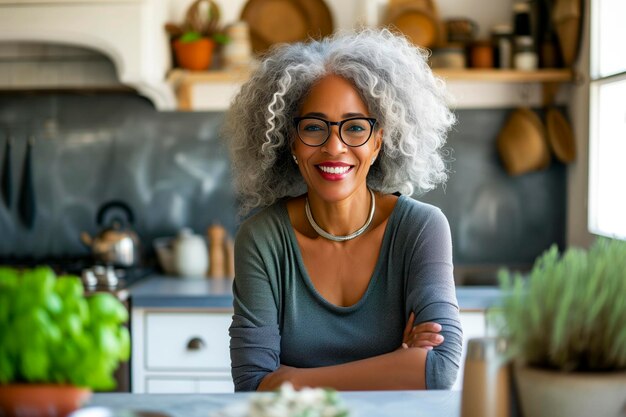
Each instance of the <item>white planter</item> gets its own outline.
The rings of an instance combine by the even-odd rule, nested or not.
[[[514,373],[523,417],[621,417],[626,416],[626,372],[590,373],[570,373],[551,371],[525,367],[516,367]]]

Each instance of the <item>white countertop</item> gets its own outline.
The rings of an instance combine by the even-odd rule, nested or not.
[[[432,391],[386,391],[364,392],[342,392],[340,395],[344,403],[350,410],[350,417],[394,417],[407,416],[418,417],[422,416],[455,417],[460,415],[461,391]],[[107,394],[103,393],[94,395],[88,406],[102,406],[110,408],[116,411],[126,410],[160,412],[172,417],[208,417],[212,416],[229,417],[246,417],[240,413],[219,414],[216,412],[237,403],[244,404],[251,394],[247,393],[223,394],[174,394],[168,395],[158,394]]]

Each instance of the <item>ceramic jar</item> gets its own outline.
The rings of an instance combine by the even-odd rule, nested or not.
[[[470,47],[470,66],[473,68],[493,68],[494,64],[493,55],[493,46],[491,41],[483,40],[474,42]]]
[[[533,42],[533,38],[529,36],[520,36],[515,39],[516,43],[514,59],[514,65],[515,69],[523,71],[535,71],[538,67],[538,55]]]
[[[174,268],[178,276],[191,279],[200,279],[204,278],[208,270],[208,255],[207,246],[204,238],[193,233],[191,229],[183,228],[179,232],[173,244],[173,257]]]
[[[249,28],[247,23],[243,21],[239,21],[234,23],[227,28],[226,33],[230,40],[223,48],[222,55],[223,64],[226,69],[244,68],[250,65],[252,60],[252,48],[249,33]]]
[[[448,68],[461,69],[466,68],[466,57],[464,48],[462,44],[456,44],[450,43],[444,47],[434,48],[430,60],[431,68]]]

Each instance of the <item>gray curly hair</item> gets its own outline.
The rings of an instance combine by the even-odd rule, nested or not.
[[[387,30],[365,29],[357,32],[343,32],[319,41],[278,46],[271,50],[241,89],[231,104],[224,126],[224,134],[229,143],[235,186],[241,198],[243,214],[254,208],[267,206],[284,197],[300,195],[306,191],[306,185],[291,157],[291,144],[295,137],[292,121],[308,91],[316,81],[329,74],[339,75],[351,81],[356,87],[370,112],[378,121],[378,126],[384,129],[382,148],[376,163],[370,169],[367,180],[368,187],[383,193],[399,192],[403,194],[423,193],[446,181],[447,177],[442,148],[448,131],[456,119],[446,104],[446,92],[444,82],[434,76],[427,63],[427,52],[410,44],[406,39]]]

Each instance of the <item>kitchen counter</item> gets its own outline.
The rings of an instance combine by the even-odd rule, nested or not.
[[[189,279],[160,275],[153,275],[129,287],[132,306],[146,308],[232,308],[232,279],[225,278],[221,279]]]
[[[153,275],[133,285],[129,289],[133,307],[150,308],[232,308],[232,279],[184,279],[159,275]],[[482,311],[498,304],[501,296],[500,288],[493,286],[486,287],[470,286],[456,286],[457,296],[461,310],[471,310]]]
[[[209,393],[232,392],[233,388],[230,372],[229,339],[228,329],[232,320],[232,279],[185,279],[154,275],[129,287],[130,294],[133,350],[132,391],[138,393]],[[456,286],[457,296],[461,310],[460,318],[463,329],[464,349],[468,339],[488,335],[493,331],[486,317],[486,310],[500,302],[502,292],[496,287]],[[182,356],[190,340],[197,337],[211,341],[210,348],[192,356]],[[149,346],[152,350],[152,366],[148,364]],[[460,389],[460,378],[453,388]],[[213,365],[207,368],[208,361]],[[462,375],[463,363],[459,373]]]
[[[461,391],[380,391],[378,392],[342,392],[341,397],[344,403],[351,411],[350,416],[368,417],[429,416],[450,417],[458,417],[460,412]],[[247,393],[225,394],[158,395],[152,394],[102,394],[94,394],[87,406],[103,406],[118,411],[125,410],[161,412],[173,417],[208,417],[212,416],[235,417],[246,417],[240,413],[232,413],[224,414],[216,412],[227,406],[239,403],[244,403],[251,394]]]

